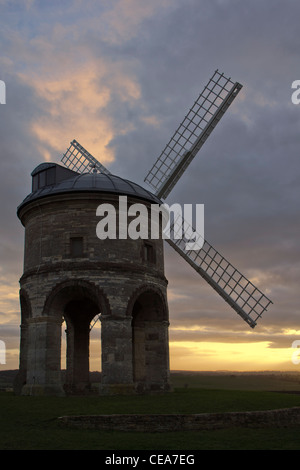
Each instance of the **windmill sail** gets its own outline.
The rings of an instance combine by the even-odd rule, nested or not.
[[[155,190],[156,194],[159,198],[165,198],[169,193],[198,152],[243,86],[237,82],[232,82],[230,78],[226,78],[223,74],[216,70],[206,86],[162,152],[144,180]]]
[[[203,145],[241,89],[242,85],[227,78],[217,70],[206,86],[144,180],[150,185],[160,199],[165,198],[169,193]],[[213,288],[253,329],[257,321],[272,303],[253,283],[244,276],[191,227],[190,231],[195,237],[197,249],[186,249],[191,245],[177,234],[188,226],[187,221],[175,222],[169,226],[169,236],[165,237],[167,241],[179,255],[183,257]],[[110,174],[108,170],[74,139],[61,161],[69,168],[80,173],[97,170],[103,173]]]
[[[90,173],[97,170],[101,173],[110,174],[110,172],[96,159],[82,146],[74,139],[60,161],[68,168],[79,173],[87,172]]]
[[[205,240],[200,250],[186,250],[186,243],[183,237],[175,236],[178,229],[174,228],[175,221],[170,226],[169,235],[166,240],[210,285],[242,318],[246,322],[253,328],[257,325],[257,321],[272,303],[254,284],[243,275],[214,248]],[[199,240],[201,237],[196,235]]]

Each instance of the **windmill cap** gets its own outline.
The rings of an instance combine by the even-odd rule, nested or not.
[[[32,179],[32,191],[23,201],[19,206],[17,210],[18,216],[20,210],[26,205],[41,198],[52,196],[60,194],[85,192],[108,193],[131,196],[157,204],[161,204],[161,201],[153,194],[141,186],[135,183],[112,174],[96,173],[85,173],[81,174],[68,169],[56,163],[42,163],[35,168],[31,173]]]

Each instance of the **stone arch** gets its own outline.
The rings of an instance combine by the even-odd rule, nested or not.
[[[96,303],[99,307],[103,315],[110,315],[111,311],[108,299],[104,291],[93,283],[89,281],[78,279],[62,281],[54,287],[49,294],[45,302],[42,315],[53,315],[60,314],[60,310],[56,308],[63,301],[63,297],[71,297],[75,300],[81,300],[86,296]]]
[[[169,390],[169,364],[168,323],[168,309],[166,299],[166,295],[158,287],[151,285],[144,285],[135,291],[131,297],[126,314],[131,315],[132,333],[132,358],[133,380],[138,391],[155,390]]]
[[[57,325],[61,325],[64,319],[66,322],[67,346],[66,351],[66,366],[65,389],[67,393],[76,393],[86,391],[90,388],[89,377],[89,357],[90,335],[90,323],[95,316],[101,314],[106,315],[110,315],[109,301],[103,291],[94,284],[88,281],[75,279],[62,282],[55,286],[46,299],[42,315],[47,318],[52,318],[56,320]],[[56,342],[56,359],[61,353],[61,337]]]
[[[135,290],[131,296],[129,300],[126,312],[126,316],[132,317],[133,313],[133,308],[137,300],[144,294],[150,294],[155,295],[155,305],[157,309],[159,305],[162,310],[160,315],[162,320],[169,321],[168,305],[165,293],[158,287],[154,285],[150,284],[144,284]],[[157,300],[160,299],[160,302]]]

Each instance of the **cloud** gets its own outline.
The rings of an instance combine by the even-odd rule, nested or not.
[[[139,85],[129,63],[122,58],[110,58],[106,53],[103,45],[101,24],[108,24],[108,31],[118,31],[118,11],[127,12],[126,20],[122,21],[122,34],[130,30],[132,35],[135,28],[145,16],[149,15],[155,6],[142,6],[135,2],[128,2],[114,2],[114,8],[100,16],[100,11],[88,25],[84,16],[80,29],[79,23],[65,25],[57,22],[48,22],[45,29],[38,28],[34,35],[26,29],[19,32],[8,28],[5,36],[6,48],[6,55],[20,62],[25,62],[26,66],[17,71],[18,76],[37,96],[44,104],[44,109],[31,124],[32,133],[40,143],[39,149],[43,159],[47,160],[57,158],[60,152],[64,151],[70,140],[75,137],[105,164],[110,162],[115,158],[112,149],[108,144],[116,134],[125,134],[133,125],[124,119],[117,124],[110,119],[110,109],[117,100],[126,107],[141,97]],[[96,52],[100,56],[97,61],[91,51],[93,49],[91,41],[100,42],[100,49]],[[83,6],[80,2],[75,5],[75,10]],[[57,12],[50,9],[50,17]],[[145,120],[154,119],[146,115]]]
[[[151,18],[159,14],[163,14],[163,9],[171,7],[172,3],[170,0],[154,0],[151,2],[141,2],[138,0],[120,0],[112,2],[113,7],[102,15],[101,23],[106,25],[104,34],[104,38],[108,41],[116,45],[120,45],[136,37],[141,31],[142,26],[147,18]]]

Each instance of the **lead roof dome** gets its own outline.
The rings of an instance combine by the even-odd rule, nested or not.
[[[54,163],[42,163],[32,171],[32,191],[23,201],[18,208],[18,212],[22,207],[35,200],[49,196],[77,192],[94,192],[109,193],[132,196],[158,204],[162,202],[153,194],[141,186],[128,180],[112,174],[96,173],[85,173],[81,174],[73,171]]]

